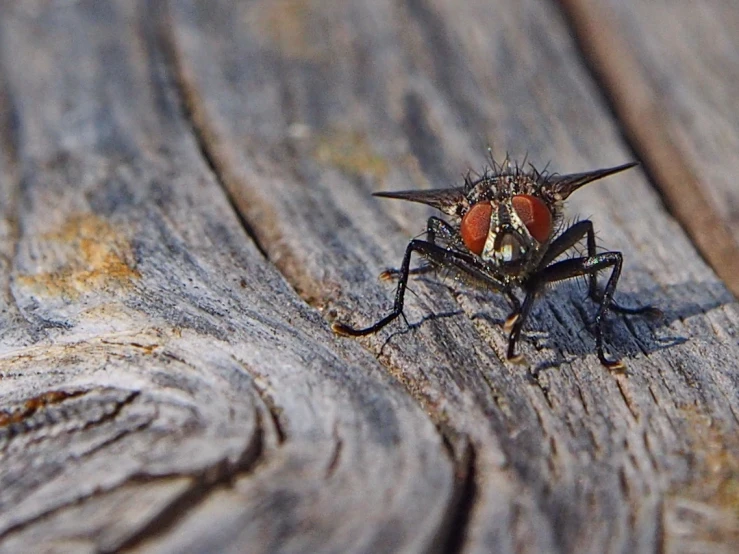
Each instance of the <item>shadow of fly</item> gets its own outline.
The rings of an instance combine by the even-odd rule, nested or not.
[[[621,361],[606,356],[603,343],[604,315],[610,310],[621,313],[657,316],[661,312],[650,306],[630,308],[619,305],[613,298],[624,260],[620,251],[597,252],[593,223],[585,219],[565,228],[562,223],[564,201],[582,186],[633,167],[635,163],[581,173],[562,175],[539,172],[531,165],[526,171],[507,159],[501,164],[494,163],[482,176],[465,177],[463,186],[445,189],[418,191],[378,192],[375,196],[418,202],[434,207],[449,216],[450,221],[431,216],[427,221],[426,240],[416,239],[409,241],[400,269],[384,272],[383,277],[398,277],[398,282],[393,309],[390,313],[369,327],[359,329],[336,321],[332,326],[337,335],[360,336],[375,333],[403,314],[404,299],[409,274],[425,270],[409,270],[413,252],[427,258],[430,269],[441,268],[452,271],[463,280],[502,293],[513,308],[504,325],[504,330],[509,333],[507,355],[509,361],[520,362],[522,357],[516,354],[516,345],[534,302],[549,284],[577,277],[586,277],[588,281],[588,297],[599,305],[593,322],[598,359],[609,369],[623,369]],[[579,255],[559,260],[560,256],[575,248],[585,238],[588,255]],[[611,271],[604,288],[598,288],[598,273]],[[524,300],[520,301],[515,291],[522,291]]]

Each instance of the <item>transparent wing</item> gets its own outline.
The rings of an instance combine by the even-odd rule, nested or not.
[[[457,187],[453,188],[429,190],[415,190],[391,192],[377,192],[372,195],[385,198],[399,199],[429,205],[449,215],[460,215],[462,209],[468,206],[468,202],[465,196],[463,187]]]
[[[586,184],[623,171],[624,171],[639,164],[632,162],[623,165],[580,173],[564,175],[551,175],[546,177],[546,182],[542,188],[548,192],[551,196],[557,200],[564,200],[571,194]]]

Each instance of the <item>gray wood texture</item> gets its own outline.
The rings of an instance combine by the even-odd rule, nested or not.
[[[609,78],[594,79],[584,22],[601,21],[607,2],[588,8],[531,0],[407,0],[101,1],[55,2],[21,0],[0,6],[0,552],[734,552],[739,540],[739,304],[715,272],[727,273],[701,246],[707,227],[690,227],[665,209],[671,184],[647,140],[641,142],[609,93]],[[488,147],[563,173],[615,165],[639,157],[645,166],[586,187],[569,201],[569,214],[593,218],[602,247],[623,251],[626,261],[617,297],[625,304],[655,303],[664,319],[609,316],[607,346],[628,364],[625,372],[610,372],[598,363],[588,323],[596,311],[576,282],[554,287],[537,304],[520,346],[528,364],[505,363],[505,300],[441,277],[415,277],[402,321],[364,339],[335,337],[330,322],[371,323],[390,309],[394,287],[376,276],[399,263],[409,238],[425,230],[426,207],[371,197],[371,191],[454,186],[468,169],[482,169]],[[739,132],[731,106],[719,129],[709,123],[737,83],[736,68],[699,64],[704,74],[684,69],[689,44],[673,49],[664,43],[703,35],[631,37],[659,25],[659,10],[617,8],[619,47],[668,88],[683,111],[662,113],[660,123],[686,139],[675,146],[680,153],[701,145],[685,163],[694,172],[706,158],[712,164],[704,208],[735,238],[731,208],[721,209],[736,194],[729,151]],[[719,3],[705,2],[705,24],[729,29]],[[686,116],[694,105],[703,124]]]
[[[734,155],[738,148],[739,106],[734,91],[739,80],[739,40],[735,31],[739,22],[739,12],[732,2],[694,2],[690,0],[667,2],[604,0],[593,2],[586,0],[563,0],[585,57],[589,61],[621,123],[623,132],[641,158],[671,211],[686,230],[704,256],[735,296],[739,295],[739,189],[736,183],[737,162]]]

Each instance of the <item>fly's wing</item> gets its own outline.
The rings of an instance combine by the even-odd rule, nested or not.
[[[456,187],[454,188],[427,190],[415,190],[391,192],[381,192],[373,193],[373,196],[388,198],[398,199],[425,204],[433,207],[448,215],[460,216],[464,208],[468,207],[468,202],[464,193],[464,187]]]
[[[545,182],[542,186],[542,192],[550,196],[553,200],[560,201],[566,200],[568,196],[586,184],[623,171],[639,164],[632,162],[623,165],[586,172],[566,175],[552,175],[547,177]]]

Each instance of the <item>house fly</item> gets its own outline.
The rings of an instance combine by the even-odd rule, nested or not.
[[[631,308],[622,306],[612,299],[624,264],[622,253],[617,251],[597,252],[593,223],[586,218],[566,227],[562,223],[564,202],[571,194],[587,184],[634,167],[636,162],[587,172],[563,175],[537,171],[533,166],[524,169],[506,159],[502,164],[492,163],[492,167],[474,178],[468,175],[462,186],[437,190],[378,192],[374,196],[422,203],[436,208],[450,218],[430,217],[427,222],[426,239],[414,239],[409,242],[399,269],[394,271],[398,278],[394,304],[389,314],[364,329],[337,322],[332,325],[333,331],[340,335],[361,336],[375,333],[402,315],[412,253],[425,257],[433,268],[451,269],[464,279],[503,294],[513,309],[503,325],[508,337],[507,358],[511,361],[521,361],[515,347],[535,300],[549,284],[577,277],[587,277],[588,295],[598,306],[593,325],[598,359],[609,369],[623,368],[622,362],[606,355],[603,342],[604,317],[609,310],[626,314],[658,315],[660,311],[650,306]],[[587,254],[558,259],[584,240],[587,246]],[[598,273],[611,271],[604,287],[600,289],[597,281]],[[523,292],[523,303],[514,292]]]

